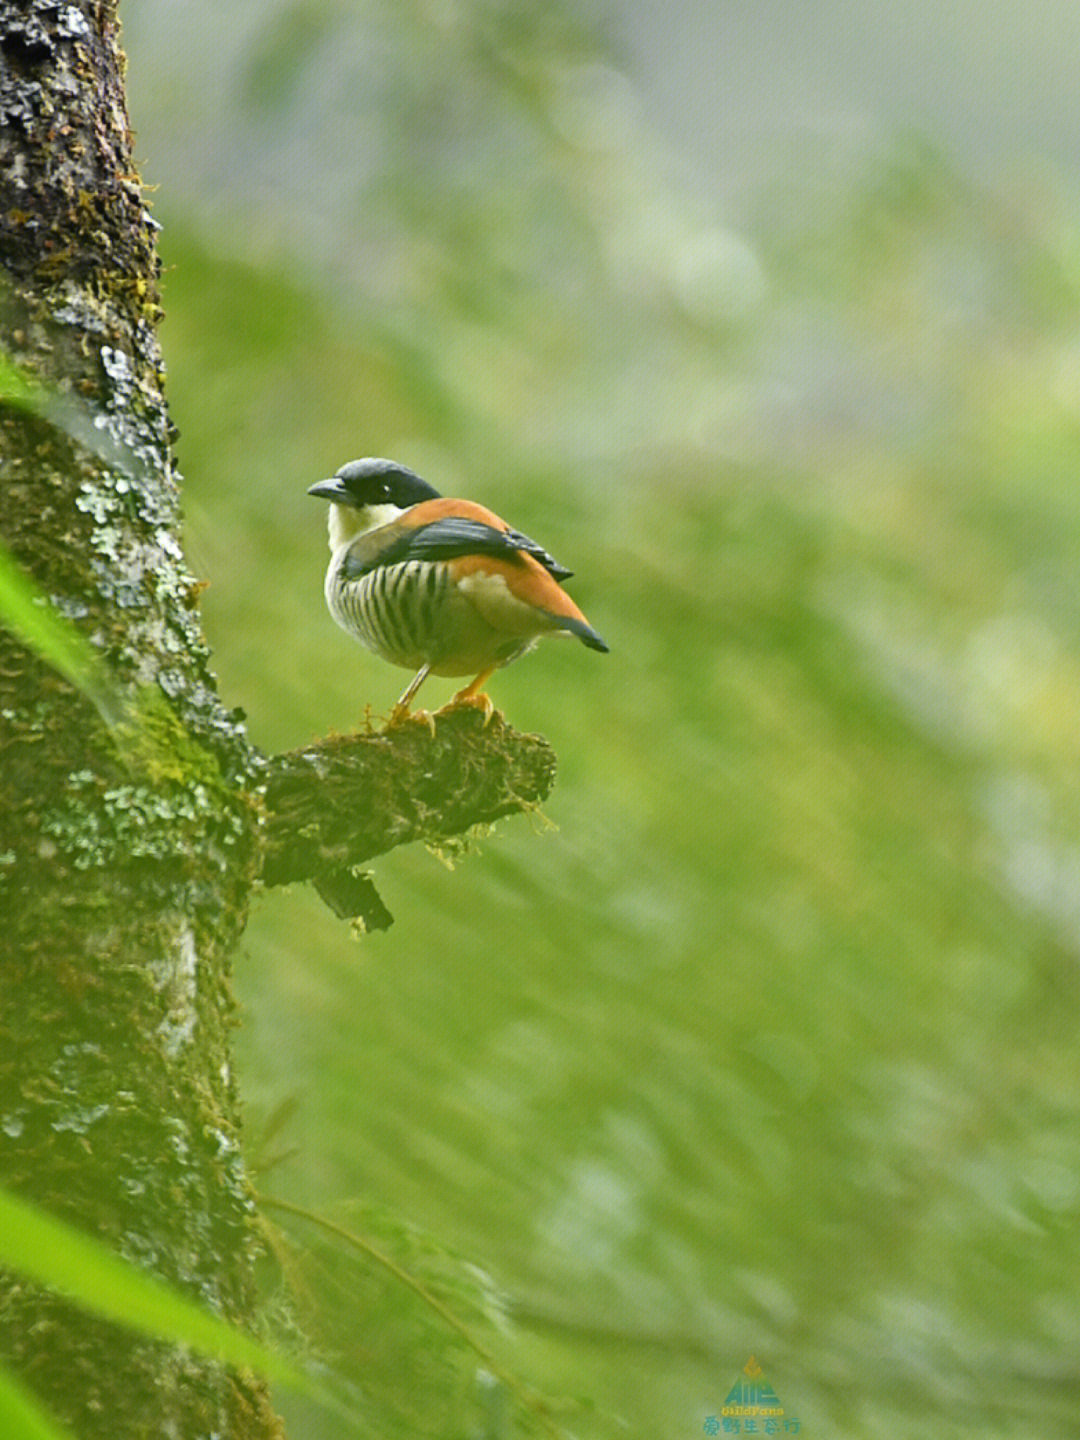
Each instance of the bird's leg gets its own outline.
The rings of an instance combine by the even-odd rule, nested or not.
[[[420,669],[400,697],[394,708],[406,713],[414,696],[430,672],[430,664],[425,664]]]
[[[430,671],[430,664],[424,664],[397,701],[391,712],[388,722],[388,727],[400,724],[410,717],[409,711],[410,703]],[[427,723],[434,734],[434,726],[429,713],[424,711],[411,718],[420,719]]]
[[[484,710],[484,727],[488,724],[494,712],[494,705],[491,699],[482,689],[497,667],[489,666],[465,687],[453,696],[445,709],[449,709],[461,704],[477,705]]]

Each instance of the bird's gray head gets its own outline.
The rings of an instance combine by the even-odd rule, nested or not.
[[[438,492],[413,471],[388,459],[370,457],[355,460],[344,465],[329,479],[320,481],[309,487],[308,493],[340,505],[359,510],[381,509],[388,507],[401,511],[425,500],[438,498]]]

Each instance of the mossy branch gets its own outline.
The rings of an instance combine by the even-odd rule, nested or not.
[[[368,877],[357,873],[357,867],[398,845],[415,841],[438,845],[476,825],[537,806],[551,793],[557,758],[543,737],[516,732],[497,711],[485,727],[482,711],[464,705],[434,718],[434,732],[419,719],[377,733],[327,738],[302,749],[269,758],[266,763],[266,838],[262,880],[268,887],[300,880],[310,880],[337,915],[360,917],[367,928],[384,928],[391,922]]]

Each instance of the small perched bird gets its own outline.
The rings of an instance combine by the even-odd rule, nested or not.
[[[417,672],[395,706],[391,719],[400,721],[427,675],[475,676],[450,702],[479,702],[490,716],[493,706],[482,689],[493,672],[531,650],[544,635],[572,634],[593,650],[607,652],[609,647],[558,583],[571,575],[547,551],[485,508],[470,501],[445,498],[411,470],[387,459],[363,458],[344,465],[336,474],[309,487],[308,493],[329,501],[329,563],[324,590],[331,615],[341,627],[384,660]]]

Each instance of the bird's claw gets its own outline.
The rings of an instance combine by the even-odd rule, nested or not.
[[[482,728],[487,728],[495,712],[495,706],[489,695],[485,692],[461,692],[456,695],[436,713],[445,714],[457,708],[466,706],[480,708],[483,712]]]
[[[391,711],[384,730],[391,730],[407,723],[418,723],[426,725],[433,740],[436,735],[435,717],[431,712],[425,709],[412,711],[407,704],[402,704],[398,702]]]

